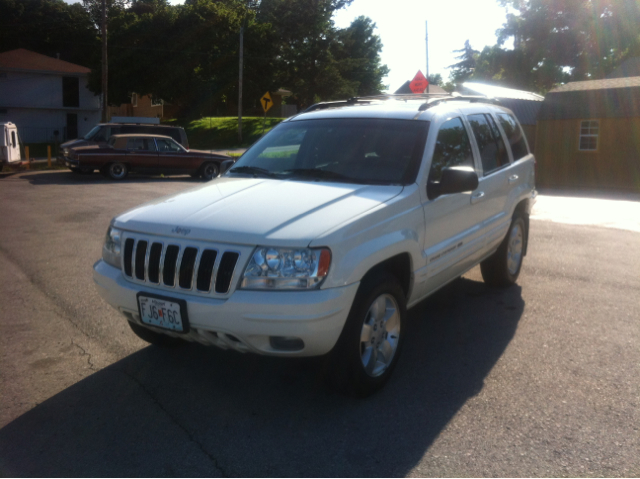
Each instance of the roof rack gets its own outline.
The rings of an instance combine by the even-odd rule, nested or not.
[[[387,94],[372,96],[358,97],[354,97],[344,100],[317,103],[300,112],[305,113],[325,109],[366,104],[388,100],[427,100],[419,107],[419,111],[424,111],[440,103],[448,101],[463,101],[476,102],[499,103],[498,99],[482,95],[463,95],[456,92],[450,94],[436,93],[410,94]]]

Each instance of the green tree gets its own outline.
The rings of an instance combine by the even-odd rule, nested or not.
[[[89,15],[81,4],[68,4],[61,0],[0,0],[0,51],[7,51],[19,48],[23,48],[52,57],[59,55],[60,59],[91,68],[99,58],[96,54],[99,43],[97,36],[97,31]]]
[[[463,48],[459,50],[454,50],[454,53],[461,53],[456,58],[458,62],[447,67],[452,69],[450,73],[450,80],[454,83],[462,83],[472,76],[476,66],[476,61],[479,51],[473,49],[470,44],[469,40],[466,40]]]
[[[345,81],[345,85],[349,90],[345,96],[366,96],[380,94],[385,88],[381,80],[390,72],[386,65],[381,65],[380,52],[382,48],[382,43],[380,37],[374,34],[376,26],[369,17],[361,16],[352,22],[348,28],[336,32],[335,39],[331,47],[333,57],[338,64],[338,70],[341,76]],[[341,92],[335,92],[334,97],[340,96]]]

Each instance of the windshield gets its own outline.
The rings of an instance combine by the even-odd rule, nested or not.
[[[95,135],[100,131],[101,127],[101,125],[97,125],[86,134],[83,138],[86,140],[92,140]]]
[[[280,124],[247,151],[226,175],[248,175],[283,179],[350,182],[365,184],[409,184],[415,181],[427,134],[429,123],[425,121],[385,119],[324,119],[292,121]]]

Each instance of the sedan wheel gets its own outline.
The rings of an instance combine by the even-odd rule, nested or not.
[[[218,176],[219,172],[219,167],[216,163],[208,162],[203,165],[202,170],[202,177],[207,181],[212,179]]]
[[[107,173],[110,178],[114,180],[122,180],[127,176],[128,170],[127,166],[125,164],[118,162],[114,163],[110,163],[107,168]]]

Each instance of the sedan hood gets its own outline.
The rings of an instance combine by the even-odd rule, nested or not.
[[[357,185],[352,184],[265,179],[233,178],[224,177],[210,182],[200,187],[146,204],[122,214],[115,219],[114,226],[135,232],[236,244],[296,246],[306,245],[321,234],[389,201],[403,190],[403,186]]]

